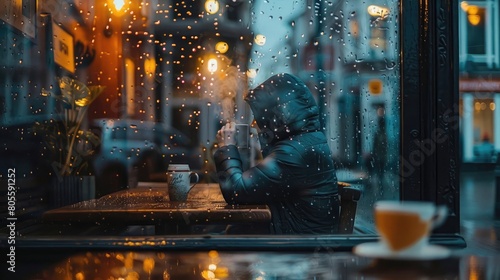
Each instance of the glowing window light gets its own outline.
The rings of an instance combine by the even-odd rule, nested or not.
[[[481,9],[477,6],[473,5],[468,5],[466,9],[466,11],[468,15],[467,17],[470,24],[474,26],[478,25],[481,21],[481,15],[479,14],[480,10]]]
[[[475,26],[479,24],[481,20],[481,17],[478,15],[468,15],[468,21],[469,21],[471,25]]]
[[[210,73],[213,73],[217,71],[218,67],[218,62],[216,58],[210,58],[208,61],[208,63],[207,68]]]
[[[474,5],[469,5],[467,8],[467,13],[473,15],[477,15],[479,11],[479,7]]]
[[[255,36],[254,41],[257,45],[261,46],[265,45],[266,41],[266,36],[262,35],[263,34],[259,34]]]
[[[474,108],[476,111],[480,111],[481,109],[481,103],[476,101],[474,104]]]
[[[156,66],[156,62],[154,58],[147,58],[144,62],[144,70],[146,74],[146,75],[151,76],[155,75]]]
[[[229,45],[225,42],[218,42],[215,46],[216,51],[217,51],[223,54],[226,53],[229,49]]]
[[[370,16],[385,18],[390,14],[390,10],[387,8],[375,5],[370,5],[367,10]]]
[[[219,8],[219,2],[216,0],[207,0],[205,3],[205,10],[210,14],[214,14],[218,12]]]

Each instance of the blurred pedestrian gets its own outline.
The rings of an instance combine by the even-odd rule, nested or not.
[[[385,119],[383,115],[378,116],[378,126],[376,131],[374,135],[373,147],[372,152],[373,172],[379,181],[382,181],[384,175],[387,162],[387,151],[388,153],[387,144],[387,134],[386,130]]]

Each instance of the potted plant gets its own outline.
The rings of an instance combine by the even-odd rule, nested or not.
[[[57,78],[59,93],[54,93],[42,88],[42,95],[56,99],[58,111],[56,117],[42,122],[35,122],[34,133],[42,138],[49,162],[55,174],[51,191],[52,205],[56,207],[77,202],[81,200],[95,197],[95,181],[90,166],[90,159],[100,144],[100,139],[95,133],[82,127],[89,106],[104,90],[103,86],[90,86],[70,77],[65,76]]]

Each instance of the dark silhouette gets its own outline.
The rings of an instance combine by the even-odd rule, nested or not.
[[[250,92],[245,98],[252,110],[259,130],[259,140],[262,148],[263,160],[247,170],[242,170],[241,157],[235,144],[235,130],[234,123],[226,124],[218,133],[219,148],[214,156],[219,183],[225,200],[232,204],[266,204],[270,207],[272,215],[271,232],[279,234],[316,233],[338,233],[339,205],[337,178],[331,153],[325,134],[320,130],[319,110],[311,93],[304,83],[290,74],[279,74],[270,78]]]

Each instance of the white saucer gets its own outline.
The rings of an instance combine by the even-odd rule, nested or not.
[[[430,260],[441,259],[446,258],[450,256],[451,252],[450,250],[444,247],[436,245],[429,245],[423,248],[421,252],[417,254],[413,253],[409,254],[402,253],[396,254],[387,250],[381,243],[377,242],[370,242],[357,245],[354,249],[354,254],[365,257],[377,258],[381,259],[402,260]]]

